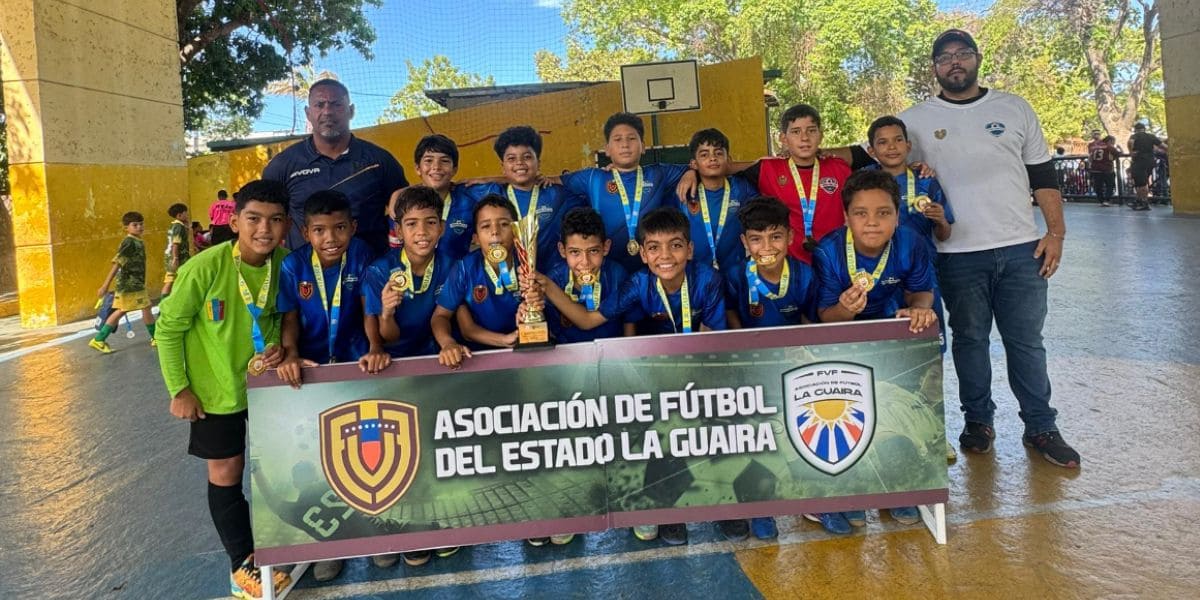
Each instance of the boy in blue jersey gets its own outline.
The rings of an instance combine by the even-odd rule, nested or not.
[[[788,249],[794,240],[795,231],[790,228],[790,210],[780,201],[772,197],[759,196],[748,201],[736,212],[741,228],[741,242],[748,257],[737,267],[725,272],[727,317],[730,328],[753,328],[795,325],[816,321],[816,303],[817,279],[811,267],[788,254]]]
[[[937,180],[932,177],[914,177],[908,166],[908,156],[912,148],[904,122],[892,115],[878,118],[870,126],[868,132],[869,153],[879,164],[880,169],[892,175],[897,181],[901,194],[899,214],[899,224],[914,229],[925,243],[927,252],[931,260],[936,260],[937,250],[934,240],[945,241],[951,236],[954,215]],[[933,308],[938,318],[939,327],[944,331],[944,321],[941,297],[935,281]],[[945,351],[944,333],[940,333],[941,349]]]
[[[938,323],[932,307],[934,283],[933,265],[924,243],[913,229],[899,226],[900,190],[894,178],[887,173],[876,170],[863,170],[850,175],[843,190],[843,202],[847,226],[832,232],[822,239],[813,256],[818,278],[818,313],[822,322],[832,322],[899,317],[909,319],[910,331],[919,332]],[[805,518],[820,522],[830,533],[848,533],[852,527],[866,524],[863,510],[839,513],[805,514]],[[901,522],[915,522],[919,517],[915,506],[891,509],[892,516]]]
[[[439,214],[443,225],[443,232],[437,246],[438,254],[452,261],[459,260],[469,254],[471,238],[474,232],[471,221],[473,207],[476,199],[469,193],[467,186],[454,184],[453,179],[457,172],[459,152],[454,141],[440,133],[422,137],[414,152],[415,170],[422,184],[435,190],[442,200],[442,207]],[[393,231],[389,237],[392,241],[392,247],[398,247],[403,244],[399,231],[395,226],[400,217],[391,212]],[[402,190],[398,190],[392,195],[388,209],[394,208]]]
[[[742,231],[737,215],[740,205],[757,193],[753,185],[744,178],[727,176],[730,166],[729,139],[718,129],[705,129],[695,133],[690,141],[689,148],[692,157],[690,167],[696,170],[700,178],[699,197],[689,199],[683,206],[691,223],[691,234],[695,249],[693,260],[712,265],[728,280],[732,270],[742,267],[746,255],[739,237]]]
[[[612,171],[589,168],[560,176],[561,183],[571,192],[583,196],[600,214],[605,224],[606,236],[616,249],[608,259],[620,264],[631,274],[641,268],[639,247],[636,237],[640,219],[656,208],[666,205],[674,206],[676,201],[672,197],[675,186],[688,168],[682,165],[640,165],[644,150],[644,125],[641,117],[628,113],[616,113],[607,120],[604,127],[606,141],[605,152],[612,162]]]
[[[623,335],[623,323],[617,311],[620,290],[628,277],[624,269],[614,261],[606,260],[611,248],[611,242],[605,235],[604,224],[598,213],[589,207],[576,207],[563,216],[562,237],[558,249],[565,261],[546,275],[535,274],[547,301],[546,316],[552,333],[559,344],[591,341],[598,339]],[[606,320],[596,325],[593,319],[602,315]]]
[[[307,243],[288,255],[281,264],[278,310],[283,313],[281,342],[287,356],[278,369],[280,379],[298,388],[301,382],[301,367],[338,362],[357,361],[367,348],[362,324],[361,279],[372,258],[369,245],[354,236],[356,229],[347,197],[339,191],[327,190],[314,193],[305,201],[303,233]]]
[[[454,266],[440,294],[431,321],[431,330],[440,349],[438,362],[450,368],[458,368],[464,358],[470,358],[470,349],[513,347],[517,340],[516,321],[517,310],[522,300],[518,286],[518,266],[515,254],[513,223],[517,221],[517,209],[505,198],[497,194],[487,194],[477,203],[473,215],[476,241],[480,247]],[[455,319],[469,347],[465,347],[452,336],[451,317]]]
[[[446,241],[443,232],[444,197],[432,187],[420,185],[407,188],[399,194],[392,208],[397,218],[395,235],[402,240],[402,247],[393,249],[375,261],[368,269],[363,288],[365,323],[370,348],[363,365],[368,372],[378,372],[389,364],[391,358],[437,354],[430,324],[437,298],[454,263],[440,251],[440,245]]]
[[[515,220],[525,225],[531,214],[536,215],[538,234],[536,257],[538,271],[546,273],[562,262],[562,258],[556,250],[560,237],[559,230],[563,213],[574,207],[584,205],[583,200],[552,181],[544,181],[540,172],[540,157],[543,141],[539,133],[530,126],[519,126],[506,129],[499,135],[493,146],[495,152],[501,163],[503,183],[495,182],[469,186],[466,192],[477,198],[489,194],[496,194],[508,199],[517,213]]]

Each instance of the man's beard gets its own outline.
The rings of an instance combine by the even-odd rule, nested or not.
[[[978,69],[971,70],[963,69],[965,75],[960,83],[955,83],[951,78],[947,77],[937,76],[936,79],[943,90],[952,93],[961,93],[973,87],[977,82]]]

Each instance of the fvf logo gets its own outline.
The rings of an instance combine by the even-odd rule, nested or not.
[[[803,366],[783,374],[783,394],[785,401],[785,420],[789,437],[800,456],[814,468],[831,475],[838,475],[853,466],[869,447],[876,425],[876,410],[873,371],[870,367],[853,363],[828,361]]]

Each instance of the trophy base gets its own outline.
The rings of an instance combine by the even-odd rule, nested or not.
[[[550,340],[548,323],[544,321],[535,323],[520,323],[518,326],[518,341],[514,349],[519,351],[550,348],[554,345]]]

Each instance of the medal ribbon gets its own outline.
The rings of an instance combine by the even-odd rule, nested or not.
[[[442,220],[444,224],[448,219],[452,201],[452,196],[451,192],[447,192],[443,198],[444,203],[442,213]]]
[[[906,202],[909,212],[919,212],[916,206],[916,193],[914,173],[910,170],[906,170],[906,191],[907,193]]]
[[[852,284],[854,275],[858,272],[857,265],[856,254],[853,243],[853,233],[847,228],[846,235],[846,257],[848,270]],[[877,283],[883,273],[890,255],[891,241],[889,240],[881,256],[877,265],[871,275],[874,282]]]
[[[769,299],[774,300],[784,297],[788,291],[790,283],[790,268],[785,258],[779,285],[779,291],[777,294],[770,292],[769,288],[758,274],[758,265],[753,259],[748,262],[746,267],[749,292],[749,301],[751,305],[760,303],[760,294],[765,296]]]
[[[681,309],[682,333],[692,333],[692,316],[690,308],[690,301],[687,277],[685,275],[680,292],[681,298]],[[678,332],[675,326],[675,322],[673,312],[670,306],[669,299],[662,285],[661,280],[656,278],[656,288],[659,296],[672,323],[673,331]]]
[[[484,259],[484,270],[492,283],[495,295],[501,295],[505,293],[505,290],[513,291],[517,291],[518,287],[517,283],[513,280],[507,264],[507,259],[500,262],[500,272],[498,276],[490,262]]]
[[[528,210],[524,216],[522,216],[518,201],[513,187],[510,183],[506,189],[508,198],[514,207],[517,213],[525,244],[536,244],[536,240],[531,239],[533,233],[535,229],[534,220],[537,219],[537,208],[540,188],[537,184],[530,190],[530,199]]]
[[[812,234],[820,175],[820,161],[815,159],[812,171],[812,176],[810,181],[809,192],[805,194],[798,168],[790,158],[787,162],[801,205],[804,227],[804,234],[806,238],[811,238]]]
[[[270,255],[266,261],[267,270],[265,278],[256,298],[252,295],[241,271],[240,249],[236,241],[232,245],[232,256],[238,276],[239,292],[252,318],[251,325],[252,341],[256,355],[264,352],[266,346],[264,336],[259,324],[258,319],[266,305],[272,278],[272,264]]]
[[[573,292],[575,278],[573,272],[570,272],[567,284],[563,291],[575,302],[578,303],[582,301],[585,305],[588,311],[595,311],[600,302],[602,290],[599,275],[595,276],[595,280],[593,284],[580,285],[580,292],[577,297]]]
[[[329,332],[329,353],[331,364],[336,359],[334,349],[339,323],[342,289],[342,276],[346,262],[346,253],[342,255],[332,299],[327,299],[324,273],[318,258],[316,249],[314,247],[311,256],[311,262],[319,293],[321,304],[326,313]]]
[[[711,246],[714,268],[717,268],[717,247],[725,226],[728,214],[730,201],[731,187],[727,178],[724,183],[723,199],[722,201],[717,229],[715,235],[712,227],[710,215],[707,199],[707,190],[704,190],[704,196],[701,200],[701,204],[702,216],[709,242]]]
[[[632,207],[625,187],[618,171],[614,168],[612,172],[612,177],[619,193],[626,221],[629,239],[636,239],[638,222],[644,187],[643,169],[639,165],[636,172],[636,179],[633,203]]]
[[[430,260],[426,267],[425,276],[422,277],[422,281],[420,289],[414,290],[415,276],[412,265],[406,254],[406,250],[401,249],[400,259],[403,266],[408,275],[405,290],[405,296],[411,298],[416,294],[421,294],[427,291],[433,278],[434,261],[436,260],[436,256],[431,256]]]

